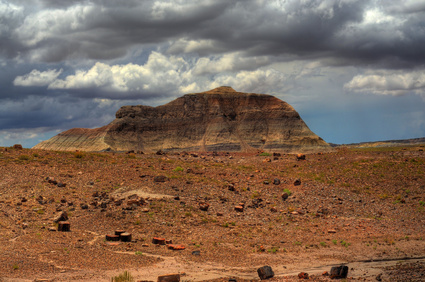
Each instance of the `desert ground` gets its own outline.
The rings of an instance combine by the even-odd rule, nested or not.
[[[157,281],[158,276],[177,273],[182,281],[260,281],[257,268],[270,265],[275,275],[267,281],[298,281],[300,272],[308,273],[310,281],[331,281],[330,277],[322,274],[333,266],[346,265],[350,268],[346,281],[425,281],[425,154],[423,144],[402,147],[363,148],[339,147],[330,153],[305,154],[305,160],[297,160],[296,155],[264,152],[247,153],[221,152],[192,152],[147,154],[135,153],[112,153],[60,152],[0,147],[0,281],[109,281],[127,270],[137,281]],[[116,241],[115,230],[131,234],[128,242]],[[66,225],[70,231],[57,231]]]

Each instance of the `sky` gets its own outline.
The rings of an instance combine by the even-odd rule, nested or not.
[[[131,0],[69,0],[65,1],[43,0],[0,0],[0,146],[22,145],[27,148],[71,128],[96,128],[110,123],[115,117],[115,112],[123,105],[141,105],[159,106],[187,93],[203,92],[223,85],[233,87],[236,91],[271,94],[291,104],[314,133],[331,143],[344,144],[360,142],[425,137],[425,0],[244,0],[175,0],[171,1]]]

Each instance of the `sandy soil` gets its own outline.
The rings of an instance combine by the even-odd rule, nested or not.
[[[0,149],[0,281],[106,281],[128,270],[137,281],[156,281],[158,276],[171,273],[180,273],[181,281],[229,281],[232,277],[239,281],[259,281],[258,267],[270,265],[276,275],[269,281],[287,281],[298,280],[298,273],[307,272],[312,280],[325,281],[331,279],[321,273],[344,263],[349,267],[348,280],[373,281],[425,281],[425,155],[421,146],[410,146],[405,148],[339,149],[332,153],[306,155],[306,161],[297,161],[294,155],[223,153],[140,154],[61,152],[5,148]],[[113,234],[117,230],[124,230],[132,235],[131,242],[106,242],[106,234]],[[71,232],[59,232],[56,220],[65,211]],[[151,243],[154,237],[160,237],[182,246],[184,250],[174,250],[170,246]]]

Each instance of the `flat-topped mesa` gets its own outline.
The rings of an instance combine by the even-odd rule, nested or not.
[[[206,92],[187,94],[159,107],[142,106],[123,106],[116,112],[116,119],[106,126],[96,129],[86,129],[81,132],[82,136],[77,136],[75,130],[67,131],[37,145],[33,148],[57,150],[74,150],[91,151],[112,150],[117,151],[140,150],[145,152],[166,151],[249,151],[260,150],[286,152],[296,152],[321,151],[330,150],[330,146],[323,140],[312,132],[302,120],[297,112],[287,103],[271,95],[239,92],[228,86],[222,86]]]

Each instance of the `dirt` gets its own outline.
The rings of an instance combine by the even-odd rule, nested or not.
[[[156,281],[159,275],[180,273],[181,281],[227,281],[231,278],[241,281],[259,281],[258,268],[267,265],[271,266],[275,274],[269,281],[297,281],[299,272],[307,272],[312,281],[326,281],[331,279],[321,274],[335,266],[346,264],[349,268],[347,280],[374,281],[425,281],[425,157],[422,146],[365,149],[341,148],[332,153],[307,154],[305,160],[297,160],[294,155],[259,153],[254,154],[198,152],[163,154],[138,154],[59,152],[23,149],[0,148],[0,281],[106,281],[128,270],[136,281]],[[131,242],[106,242],[106,234],[113,234],[117,230],[124,230],[132,235]],[[62,211],[67,213],[71,232],[60,232],[54,220]],[[183,250],[173,250],[166,245],[152,244],[154,236],[170,240],[169,244],[183,246]],[[235,206],[242,207],[242,211],[236,211]],[[297,179],[301,184],[295,185]]]

